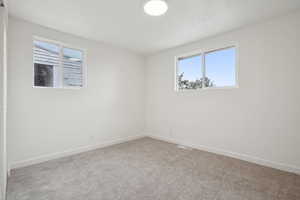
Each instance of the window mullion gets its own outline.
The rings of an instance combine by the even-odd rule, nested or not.
[[[202,88],[205,88],[205,76],[206,72],[205,63],[205,53],[203,53],[202,56],[202,62],[201,66],[202,74]]]
[[[61,77],[60,78],[61,84],[61,88],[65,87],[64,86],[64,76],[63,61],[63,47],[60,43],[60,57],[59,55],[60,59],[60,71]]]
[[[176,58],[175,65],[175,91],[178,91],[179,89],[179,85],[178,70],[178,65],[179,61],[178,63],[178,58]]]

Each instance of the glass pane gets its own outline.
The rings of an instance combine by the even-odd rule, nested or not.
[[[59,65],[59,46],[55,44],[39,41],[34,41],[34,63],[37,63],[49,65]]]
[[[194,56],[185,58],[181,58],[178,60],[177,73],[177,85],[179,90],[192,89],[197,89],[202,88],[202,72],[201,68],[202,64],[202,56],[200,55],[196,55],[198,56]]]
[[[53,87],[54,80],[53,77],[54,71],[53,69],[54,67],[50,65],[39,64],[35,63],[34,66],[34,84],[35,86],[46,87]]]
[[[218,87],[231,86],[235,86],[236,84],[235,72],[236,60],[236,49],[234,48],[227,48],[229,49],[225,49],[212,52],[208,53],[205,55],[206,77],[206,86],[209,87]]]
[[[34,80],[34,86],[47,87],[60,87],[61,83],[61,72],[59,69],[60,62],[59,53],[59,49],[60,49],[58,45],[46,42],[40,41],[34,41],[33,55],[34,61],[34,71],[35,75]]]
[[[64,86],[69,87],[82,87],[83,83],[82,78],[83,73],[82,72],[82,64],[83,52],[78,50],[67,48],[63,48],[63,60],[64,80]]]

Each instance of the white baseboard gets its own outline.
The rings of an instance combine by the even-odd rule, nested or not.
[[[144,135],[139,135],[122,138],[104,142],[100,144],[82,147],[75,149],[57,153],[41,156],[26,160],[13,163],[10,164],[10,168],[8,169],[8,173],[10,176],[10,170],[28,166],[44,162],[55,159],[73,155],[105,147],[126,142],[129,141],[134,140],[145,137],[150,137],[154,139],[165,141],[170,143],[177,144],[193,148],[222,155],[227,156],[246,161],[273,168],[293,173],[300,174],[300,168],[295,166],[288,165],[267,160],[247,155],[228,151],[210,147],[184,142],[174,139],[172,139],[156,135],[148,134],[142,134]]]
[[[299,174],[300,176],[300,168],[295,166],[288,165],[267,160],[247,155],[228,151],[220,149],[205,146],[201,145],[197,145],[192,143],[183,142],[175,139],[172,139],[156,135],[148,134],[144,134],[148,137],[150,137],[154,139],[165,141],[171,143],[185,146],[200,150],[222,155],[242,160],[261,165],[289,172]]]
[[[86,146],[75,149],[69,150],[62,152],[55,153],[41,156],[25,160],[16,162],[10,164],[10,166],[8,170],[8,175],[12,169],[15,169],[37,164],[55,159],[56,159],[73,155],[93,150],[106,147],[113,145],[122,143],[138,139],[145,137],[146,136],[140,135],[135,135],[137,136],[132,136],[121,138],[116,139],[104,142],[96,145]]]

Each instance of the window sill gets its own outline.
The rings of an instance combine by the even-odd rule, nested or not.
[[[225,90],[239,89],[238,88],[240,87],[238,86],[229,86],[227,87],[208,87],[200,89],[185,89],[183,90],[175,89],[176,94],[177,93],[193,93],[207,91]]]
[[[86,87],[48,87],[36,86],[32,86],[33,89],[53,89],[64,90],[62,89],[69,90],[79,90],[84,88]]]

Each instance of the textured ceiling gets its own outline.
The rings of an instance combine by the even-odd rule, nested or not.
[[[108,43],[132,50],[141,54],[149,54],[211,36],[262,20],[287,13],[300,8],[300,0],[168,0],[169,5],[169,9],[166,15],[159,17],[150,17],[143,13],[142,4],[143,0],[9,0],[9,11],[10,15],[51,28],[87,38]]]

